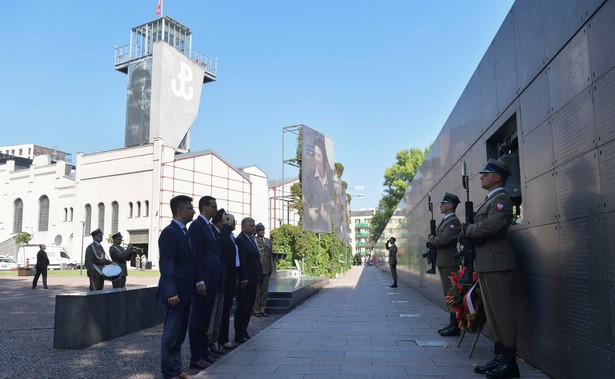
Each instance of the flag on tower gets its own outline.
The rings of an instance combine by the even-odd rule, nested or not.
[[[155,14],[157,15],[161,14],[161,11],[163,0],[159,0],[158,3],[157,8]]]

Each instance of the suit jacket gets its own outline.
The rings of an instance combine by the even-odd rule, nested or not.
[[[262,269],[259,252],[256,244],[251,242],[246,234],[242,232],[235,239],[238,248],[240,259],[240,265],[238,275],[239,282],[247,280],[249,284],[254,284],[262,282]]]
[[[45,251],[44,250],[40,250],[37,254],[37,261],[35,266],[37,270],[46,270],[49,264],[49,260],[47,255]]]
[[[224,265],[226,272],[224,278],[225,283],[235,285],[237,278],[236,256],[237,252],[236,246],[231,239],[231,233],[232,231],[229,225],[224,224],[221,229],[220,234],[220,242],[221,252],[222,256],[225,261]]]
[[[92,242],[86,249],[85,255],[84,264],[87,270],[88,277],[95,277],[102,276],[102,268],[106,265],[112,263],[106,259],[105,253],[103,247],[99,244]],[[102,256],[102,259],[96,256]]]
[[[226,225],[222,225],[220,232],[215,226],[213,229],[220,251],[220,257],[219,255],[220,265],[220,281],[219,292],[224,292],[224,284],[226,280],[228,269],[227,271],[228,257],[229,253],[223,244],[222,228]],[[229,237],[227,234],[227,240]],[[234,251],[233,254],[234,257]]]
[[[198,216],[190,225],[189,230],[193,250],[194,262],[193,266],[194,272],[194,283],[195,283],[203,280],[207,289],[217,290],[221,283],[221,275],[220,248],[218,240],[214,232],[202,217]]]
[[[460,221],[455,214],[442,220],[436,230],[436,235],[430,235],[427,240],[437,248],[437,254],[436,265],[440,267],[457,266],[461,263],[459,259],[456,260],[451,256],[457,252],[457,246],[458,236],[462,230]]]
[[[193,277],[193,262],[192,249],[188,239],[177,223],[173,221],[162,231],[158,241],[160,255],[159,265],[160,271],[160,277],[158,289],[158,297],[161,301],[166,303],[167,299],[173,296],[178,295],[181,301],[192,298],[196,289]]]
[[[133,252],[125,249],[125,248],[119,245],[112,244],[109,250],[110,255],[113,262],[117,263],[122,269],[122,275],[127,277],[127,266],[126,262],[131,259]]]
[[[515,256],[513,251],[507,239],[507,231],[512,221],[513,213],[512,202],[506,193],[503,189],[496,192],[483,203],[475,213],[474,219],[475,223],[467,226],[465,233],[474,239],[476,254],[475,264],[477,272],[487,272],[513,270],[517,268]]]

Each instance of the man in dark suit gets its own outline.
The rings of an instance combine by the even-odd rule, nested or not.
[[[46,247],[44,244],[39,245],[40,250],[37,254],[37,260],[35,268],[36,269],[36,273],[33,280],[32,287],[34,289],[36,289],[37,283],[40,276],[42,275],[44,289],[48,289],[47,280],[47,271],[49,263],[48,257],[45,251]]]
[[[129,244],[127,249],[121,246],[121,243],[124,237],[118,232],[112,236],[113,243],[109,250],[112,261],[119,265],[122,270],[122,275],[116,280],[112,282],[113,288],[123,288],[125,287],[127,272],[127,266],[126,262],[130,260],[133,254],[132,246]]]
[[[189,329],[191,356],[190,367],[196,369],[204,369],[211,363],[216,361],[209,351],[207,333],[211,320],[216,293],[220,285],[221,275],[220,248],[210,220],[217,212],[217,206],[216,199],[210,196],[203,196],[199,202],[199,215],[189,228],[190,237],[192,244],[194,259],[193,269],[197,292],[191,309]]]
[[[161,232],[158,242],[160,254],[159,264],[160,276],[158,291],[158,299],[164,303],[164,325],[161,340],[161,371],[164,378],[184,378],[189,377],[182,372],[181,357],[181,346],[185,338],[190,314],[190,308],[194,295],[193,262],[192,249],[188,232],[185,225],[193,219],[195,213],[191,197],[180,195],[171,199],[170,205],[174,220]]]
[[[102,290],[104,287],[104,277],[102,270],[104,266],[112,262],[106,258],[104,248],[100,245],[103,238],[103,233],[99,228],[90,233],[94,241],[86,249],[84,262],[90,282],[89,290],[92,291]]]
[[[458,236],[461,231],[461,224],[455,213],[456,209],[460,201],[456,195],[446,192],[439,206],[440,212],[444,215],[439,225],[436,230],[436,235],[428,235],[428,242],[437,247],[437,255],[436,264],[438,268],[439,274],[444,295],[446,297],[451,286],[450,274],[458,271],[461,262],[452,257],[457,251]],[[449,325],[438,330],[438,333],[443,336],[457,336],[461,332],[458,326],[457,319],[454,313],[450,313]]]
[[[476,251],[475,268],[478,273],[484,307],[488,325],[493,334],[495,341],[495,354],[492,360],[484,365],[478,365],[474,367],[475,372],[485,374],[490,378],[519,378],[519,371],[516,359],[517,324],[515,316],[514,283],[514,273],[517,267],[514,253],[507,239],[507,231],[512,222],[513,214],[512,203],[509,196],[504,189],[506,180],[511,173],[509,168],[504,162],[494,159],[489,159],[486,165],[480,172],[481,187],[488,192],[486,201],[476,210],[474,217],[475,224],[464,225],[464,234],[471,237],[474,242]]]
[[[237,285],[237,270],[240,264],[238,250],[235,241],[235,237],[233,233],[236,227],[236,221],[232,214],[227,213],[225,217],[225,222],[222,226],[220,236],[220,244],[223,255],[226,259],[226,272],[224,284],[224,299],[223,310],[218,341],[219,346],[227,350],[231,350],[236,347],[231,343],[229,338],[230,320],[230,314]]]
[[[262,269],[259,252],[258,248],[254,239],[255,227],[255,220],[249,217],[242,219],[241,226],[242,231],[235,241],[238,248],[240,264],[238,275],[239,285],[237,289],[237,301],[234,319],[235,335],[235,342],[240,344],[246,342],[250,337],[248,333],[248,327],[256,296],[257,283],[262,282]]]

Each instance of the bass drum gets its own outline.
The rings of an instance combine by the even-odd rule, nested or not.
[[[120,266],[114,263],[110,264],[103,267],[102,272],[103,275],[105,280],[112,281],[118,280],[122,275],[122,270]]]

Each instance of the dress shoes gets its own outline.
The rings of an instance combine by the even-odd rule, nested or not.
[[[197,361],[190,361],[189,367],[192,369],[202,370],[206,368],[211,364],[206,361],[207,360],[201,359]]]
[[[269,315],[264,312],[262,312],[260,313],[261,317],[269,317]]]
[[[237,344],[242,344],[248,341],[248,339],[244,337],[240,337],[242,338],[237,338],[233,341]]]
[[[426,274],[434,274],[436,273],[435,268],[431,268],[431,269],[426,270]]]
[[[42,288],[44,289],[48,289],[50,288],[46,286],[44,287]]]
[[[458,327],[455,326],[447,328],[441,332],[440,333],[441,336],[446,336],[444,337],[453,336],[459,336],[461,333],[461,331]]]
[[[213,355],[209,355],[205,357],[202,359],[210,364],[216,363],[215,362],[219,359],[214,358],[214,356]]]
[[[225,343],[221,345],[223,349],[230,350],[232,350],[236,348],[231,342],[226,342],[228,343]]]
[[[253,313],[252,316],[255,317],[259,318],[262,317],[261,314],[262,313]]]
[[[388,287],[392,288],[397,288],[398,287],[397,284],[394,284]]]

